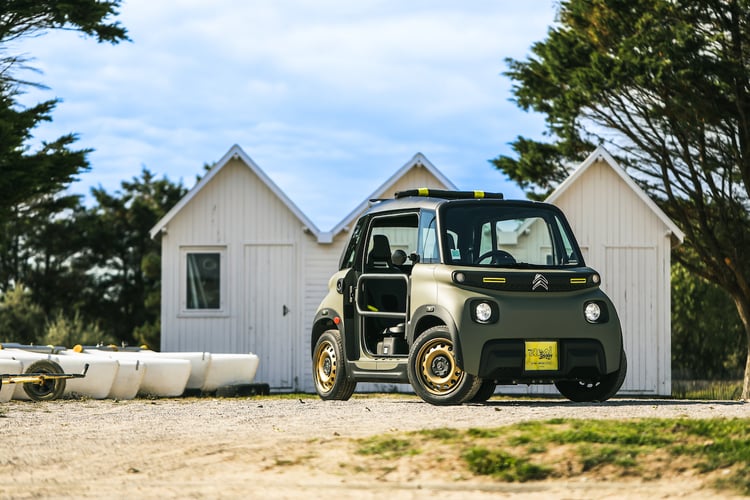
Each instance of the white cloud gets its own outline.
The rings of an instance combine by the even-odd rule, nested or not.
[[[35,57],[33,64],[45,72],[34,77],[51,87],[48,91],[30,91],[25,103],[61,96],[64,100],[37,136],[50,137],[73,131],[80,132],[80,147],[93,147],[92,171],[81,176],[80,192],[99,184],[112,191],[146,166],[155,173],[191,184],[206,162],[216,161],[237,142],[322,229],[329,229],[419,150],[460,187],[481,189],[505,183],[486,161],[504,151],[517,135],[539,136],[543,124],[541,118],[525,114],[509,102],[509,82],[501,76],[505,57],[524,58],[533,42],[543,38],[554,14],[553,2],[504,2],[481,0],[459,3],[452,0],[363,0],[355,2],[335,0],[240,1],[236,0],[156,2],[152,0],[125,0],[119,17],[134,41],[111,46],[68,32],[52,33],[22,42],[17,46]],[[333,184],[337,189],[333,202],[328,191]]]

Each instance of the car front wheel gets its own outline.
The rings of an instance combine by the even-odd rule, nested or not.
[[[450,337],[447,327],[440,325],[429,329],[419,336],[410,350],[407,371],[409,380],[417,395],[427,402],[434,405],[456,405],[461,404],[469,400],[475,395],[481,384],[481,379],[465,372],[458,365],[455,358],[453,342]]]
[[[313,377],[317,393],[323,400],[349,400],[356,387],[356,382],[347,380],[345,362],[343,352],[343,345],[340,332],[336,330],[328,330],[321,335],[316,344],[313,357]]]

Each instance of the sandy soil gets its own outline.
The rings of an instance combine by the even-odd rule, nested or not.
[[[521,421],[553,418],[724,417],[750,417],[750,405],[736,402],[701,402],[662,400],[615,399],[603,404],[577,404],[562,400],[493,399],[488,404],[453,407],[432,407],[411,396],[356,397],[348,402],[325,402],[317,399],[243,398],[190,398],[122,401],[69,400],[41,403],[11,401],[0,406],[0,498],[166,498],[378,498],[401,499],[438,498],[702,498],[720,495],[706,488],[705,479],[697,475],[674,476],[655,481],[628,480],[606,481],[597,478],[512,484],[455,473],[450,463],[437,467],[423,454],[390,467],[370,462],[356,453],[352,438],[426,428],[496,427]]]

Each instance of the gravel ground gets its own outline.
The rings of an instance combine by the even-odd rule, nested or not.
[[[642,399],[615,399],[600,404],[580,404],[557,399],[492,399],[486,404],[435,408],[412,396],[356,397],[346,402],[327,402],[314,398],[188,398],[122,401],[68,400],[40,403],[14,401],[0,405],[0,498],[180,497],[207,498],[223,497],[326,498],[333,494],[345,498],[592,498],[639,498],[643,496],[665,498],[704,498],[709,495],[699,478],[687,477],[680,481],[623,482],[547,481],[531,484],[501,484],[482,478],[458,479],[431,474],[428,460],[418,472],[393,471],[385,475],[354,473],[343,465],[351,462],[351,438],[427,428],[495,427],[523,421],[562,417],[587,419],[750,417],[750,405],[739,402],[713,401],[708,402]]]

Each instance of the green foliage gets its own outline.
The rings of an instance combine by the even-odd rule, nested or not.
[[[111,344],[117,342],[114,337],[105,333],[97,324],[91,324],[86,322],[78,312],[71,318],[67,316],[60,310],[55,317],[46,325],[46,332],[39,343],[45,345],[49,345],[73,347],[78,344],[83,345]]]
[[[6,237],[0,239],[0,290],[12,288],[14,283],[23,282],[28,284],[28,300],[36,305],[44,324],[47,320],[72,336],[91,339],[75,343],[120,342],[144,344],[158,348],[160,341],[160,243],[150,238],[149,230],[187,192],[182,184],[175,184],[166,179],[157,179],[145,168],[141,177],[122,183],[122,190],[110,195],[102,189],[95,190],[96,205],[88,209],[82,206],[78,196],[45,196],[11,211],[11,217],[0,223]],[[34,334],[24,337],[24,342],[43,343],[44,328],[36,328]],[[83,328],[94,328],[88,335]],[[17,341],[19,337],[11,337],[7,339]]]
[[[25,86],[37,84],[16,79],[13,72],[17,68],[26,68],[24,57],[7,53],[6,47],[9,41],[28,36],[37,36],[49,30],[62,29],[77,31],[94,37],[101,42],[117,43],[127,38],[125,29],[117,22],[109,22],[108,18],[116,15],[120,1],[76,0],[8,0],[0,5],[0,101],[0,224],[12,209],[36,197],[58,192],[71,182],[77,174],[89,168],[86,157],[90,149],[71,149],[77,138],[75,134],[67,134],[32,149],[28,143],[33,136],[32,131],[43,122],[51,121],[51,114],[58,101],[53,99],[28,108],[21,107],[16,99]]]
[[[182,184],[174,184],[166,178],[158,179],[144,167],[139,177],[121,183],[121,190],[111,194],[100,188],[91,191],[97,203],[76,221],[86,234],[85,251],[78,260],[78,266],[98,271],[91,276],[92,281],[83,309],[88,317],[98,318],[103,329],[128,344],[136,343],[159,346],[160,290],[160,243],[150,238],[149,230],[185,195],[186,190]]]
[[[743,385],[741,380],[731,381],[682,380],[673,380],[672,385],[672,397],[679,399],[706,400],[724,400],[735,401],[741,398]]]
[[[734,303],[724,290],[704,279],[691,274],[682,265],[676,264],[672,268],[672,362],[673,378],[708,380],[740,378],[744,367],[744,355],[747,351],[747,340]]]
[[[108,18],[116,16],[121,0],[104,1],[100,0],[5,0],[0,8],[0,42],[5,42],[25,36],[36,36],[47,30],[62,29],[78,31],[90,36],[94,36],[99,42],[117,43],[127,39],[126,30],[117,22],[107,22]]]
[[[31,293],[20,283],[0,296],[0,342],[15,342],[23,344],[36,343],[44,330],[46,318],[41,308],[32,301]]]
[[[743,251],[750,246],[750,119],[750,65],[746,54],[750,43],[750,3],[745,0],[714,1],[710,0],[566,0],[559,3],[558,22],[549,30],[546,39],[533,45],[528,60],[508,60],[508,75],[514,82],[513,95],[520,108],[545,114],[549,144],[520,138],[512,145],[518,158],[500,157],[493,163],[510,177],[542,196],[561,179],[566,166],[590,153],[595,145],[606,144],[642,188],[686,234],[686,243],[672,251],[675,258],[690,270],[722,288],[731,296],[743,322],[745,337],[750,336],[750,264]],[[745,374],[743,397],[750,398],[750,373]]]
[[[136,345],[141,346],[145,346],[152,349],[159,349],[161,333],[161,324],[159,319],[154,321],[145,323],[134,328],[132,336]]]

